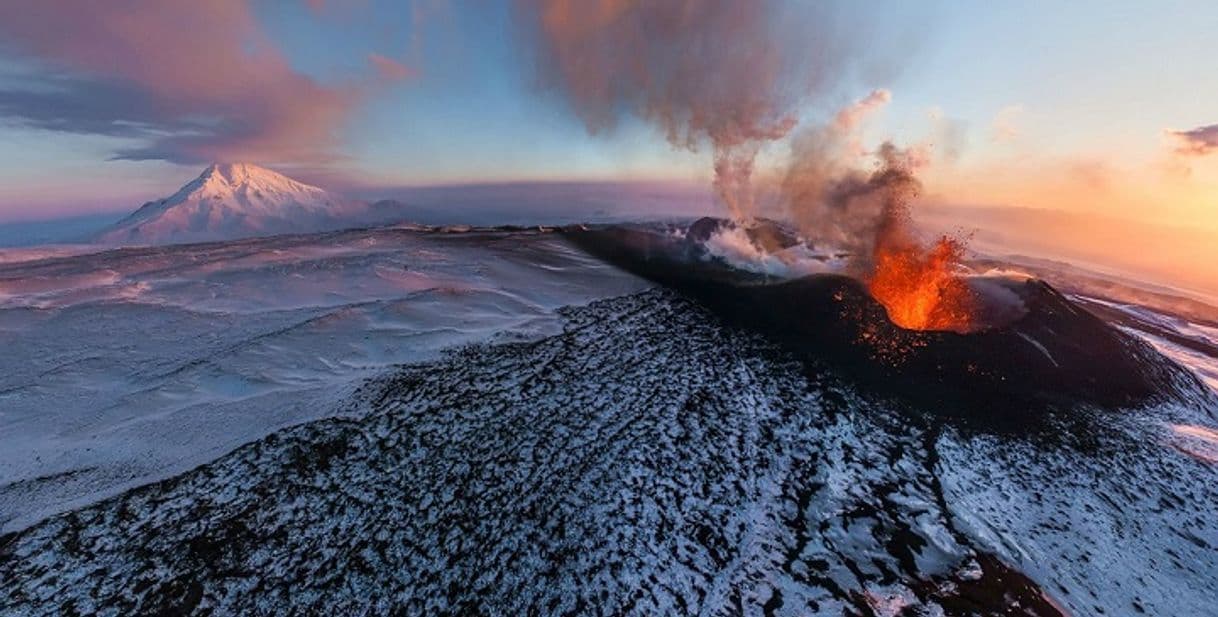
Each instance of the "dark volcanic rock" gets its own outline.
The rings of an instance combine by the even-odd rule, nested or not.
[[[1006,282],[1007,290],[1022,300],[1026,312],[1015,321],[972,334],[902,329],[891,322],[885,311],[856,279],[835,275],[817,275],[776,283],[728,267],[715,260],[691,259],[682,243],[641,228],[610,227],[590,230],[568,230],[568,236],[585,250],[625,269],[685,294],[738,326],[764,334],[800,356],[831,366],[874,392],[893,394],[933,412],[996,422],[1023,422],[1031,413],[1086,404],[1104,407],[1128,407],[1165,399],[1184,389],[1191,393],[1202,388],[1195,377],[1136,338],[1114,328],[1061,295],[1043,281]]]
[[[711,315],[667,292],[653,291],[572,311],[566,333],[534,343],[475,348],[371,385],[350,417],[320,421],[281,431],[180,477],[138,489],[0,540],[0,613],[439,614],[879,614],[894,601],[956,615],[1023,610],[1018,614],[1057,615],[1035,584],[972,544],[950,519],[934,467],[932,434],[880,410],[859,418],[866,406],[829,381],[809,380],[786,355],[753,337],[719,328]]]
[[[686,232],[686,239],[699,244],[704,243],[730,223],[725,219],[710,217],[703,217],[693,222],[688,228]]]
[[[713,314],[671,291],[655,290],[567,310],[564,333],[533,342],[474,347],[371,383],[344,416],[286,428],[189,472],[40,523],[0,539],[0,615],[137,614],[840,615],[1059,615],[1054,600],[1072,614],[1202,614],[1215,590],[1218,486],[1213,467],[1160,445],[1154,435],[1113,425],[1095,432],[1103,454],[1083,454],[1068,443],[1043,452],[1031,442],[990,436],[971,438],[954,428],[861,397],[824,369],[742,329],[723,327]],[[1129,414],[1105,414],[1101,420],[1125,421]]]

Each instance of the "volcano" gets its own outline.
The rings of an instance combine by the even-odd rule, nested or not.
[[[1182,388],[1200,387],[1193,375],[1158,353],[1147,344],[1107,324],[1040,279],[994,278],[973,282],[986,294],[1018,299],[1016,310],[1006,302],[980,307],[979,321],[987,325],[972,333],[900,328],[860,280],[840,274],[829,273],[777,280],[733,267],[705,251],[708,224],[702,220],[683,234],[634,226],[581,227],[565,230],[569,238],[588,253],[690,297],[738,327],[762,333],[804,360],[813,371],[827,366],[858,382],[868,391],[896,397],[936,413],[997,423],[1022,422],[1032,413],[1079,408],[1079,404],[1105,408],[1129,407],[1163,399]],[[781,232],[761,230],[749,234],[756,237],[777,237]]]
[[[1182,401],[1172,395],[1174,366],[1077,309],[1087,295],[1064,297],[1035,279],[984,280],[1019,300],[1023,312],[980,315],[984,328],[965,334],[897,329],[861,282],[839,275],[842,259],[765,220],[727,234],[708,220],[704,239],[683,224],[577,228],[430,228],[407,225],[192,245],[133,248],[0,264],[0,411],[0,615],[87,614],[864,615],[1210,615],[1218,592],[1218,396]],[[1169,353],[1196,324],[1172,314],[1112,303],[1129,316],[1120,329],[1163,327],[1145,338]],[[1194,329],[1197,359],[1192,366],[1218,377],[1218,354],[1201,345],[1214,330]],[[1124,414],[1091,407],[1157,397],[1171,399]],[[995,388],[1015,399],[1062,410],[1036,420]],[[763,246],[771,262],[749,271],[750,247]],[[1008,431],[976,425],[969,418],[1016,420]],[[905,400],[957,417],[917,413]]]
[[[109,244],[164,244],[227,240],[259,236],[321,231],[345,227],[361,220],[369,211],[368,205],[359,201],[349,200],[320,188],[299,182],[271,170],[255,165],[239,164],[214,164],[206,168],[201,175],[167,198],[149,202],[99,235],[95,240]]]

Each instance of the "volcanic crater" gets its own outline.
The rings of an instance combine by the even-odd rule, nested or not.
[[[1044,281],[1029,277],[959,277],[971,295],[971,327],[961,331],[905,328],[897,324],[860,278],[830,271],[787,279],[736,268],[706,249],[707,240],[731,223],[717,219],[702,219],[687,227],[674,230],[634,225],[567,228],[565,235],[583,250],[636,275],[672,289],[700,303],[734,326],[761,333],[817,367],[826,365],[880,393],[893,396],[939,414],[969,418],[997,424],[1020,422],[1040,413],[1089,406],[1110,409],[1133,407],[1169,398],[1183,391],[1193,393],[1202,387],[1193,375],[1140,340],[1106,323]],[[748,236],[761,249],[787,249],[800,240],[771,221],[762,221],[748,229]]]

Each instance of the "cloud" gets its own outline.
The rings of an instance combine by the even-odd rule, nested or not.
[[[1109,191],[1114,183],[1114,177],[1116,173],[1109,162],[1096,159],[1079,159],[1066,164],[1064,169],[1070,179],[1085,189],[1099,193]]]
[[[857,128],[863,120],[891,102],[892,96],[889,90],[881,88],[873,90],[870,94],[840,110],[835,117],[834,122],[838,129],[844,132],[848,132]]]
[[[368,88],[358,85],[343,87],[322,84],[294,70],[264,34],[245,0],[149,3],[132,0],[81,3],[69,0],[42,0],[36,3],[0,3],[0,33],[6,48],[40,69],[40,73],[28,79],[0,81],[0,113],[9,120],[38,128],[67,132],[142,137],[147,145],[116,153],[120,159],[162,159],[183,164],[219,160],[250,160],[264,162],[317,162],[333,159],[340,127]]]
[[[385,56],[375,53],[370,53],[368,59],[381,77],[387,81],[401,81],[411,79],[418,75],[417,70]]]
[[[1021,133],[1019,123],[1025,112],[1024,106],[1019,105],[1011,105],[1001,109],[995,114],[991,128],[991,139],[996,143],[1008,143],[1017,139]]]
[[[23,125],[33,128],[53,131],[121,137],[140,137],[155,134],[158,128],[147,123],[146,119],[157,115],[157,103],[143,91],[125,83],[48,72],[35,78],[21,76],[21,80],[36,79],[38,88],[13,88],[0,85],[0,117],[18,119]],[[174,125],[171,119],[156,123],[163,129],[191,130],[188,120]]]
[[[962,156],[968,143],[968,126],[966,122],[960,119],[947,116],[944,110],[938,106],[933,106],[927,110],[927,116],[930,122],[930,134],[922,143],[911,146],[911,150],[922,150],[924,156],[928,161],[933,158],[936,162],[952,165],[958,162]]]
[[[1218,151],[1218,123],[1189,130],[1168,130],[1167,134],[1176,140],[1175,151],[1179,154],[1189,156],[1203,156]]]

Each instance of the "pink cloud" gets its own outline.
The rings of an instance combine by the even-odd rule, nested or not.
[[[1181,155],[1192,156],[1203,156],[1218,151],[1218,124],[1194,128],[1190,130],[1170,130],[1166,132],[1176,140],[1176,152]]]
[[[0,3],[0,34],[16,48],[25,51],[49,69],[71,76],[72,89],[47,102],[64,108],[60,118],[52,117],[54,110],[30,111],[34,101],[25,99],[25,108],[14,110],[12,101],[4,111],[11,115],[25,110],[48,127],[74,131],[73,123],[94,112],[91,122],[132,123],[147,128],[148,146],[120,153],[118,158],[163,159],[180,162],[215,160],[249,160],[267,162],[316,162],[332,158],[340,126],[364,95],[365,87],[324,85],[294,70],[261,29],[245,0],[214,0],[206,2],[174,2],[41,0],[36,3]],[[109,111],[89,110],[90,101],[99,88],[109,97]],[[141,111],[137,118],[120,115],[124,98]]]
[[[857,128],[865,119],[890,102],[892,97],[890,90],[880,88],[874,90],[865,97],[839,111],[834,120],[835,127],[844,132],[850,132]]]
[[[991,128],[991,139],[996,143],[1009,143],[1018,139],[1021,133],[1019,121],[1025,113],[1024,107],[1020,105],[1011,105],[1001,109],[995,114]]]
[[[385,56],[375,53],[370,53],[368,59],[382,79],[389,81],[401,81],[415,78],[418,74],[417,70]]]

